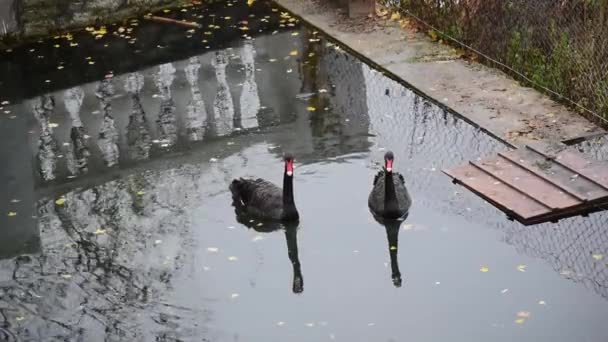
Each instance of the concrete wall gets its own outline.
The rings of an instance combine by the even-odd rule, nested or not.
[[[17,0],[0,0],[0,37],[16,32],[18,29],[17,18],[16,14],[17,4],[18,4]]]
[[[38,36],[65,29],[86,26],[98,22],[115,21],[136,14],[142,13],[156,7],[174,4],[185,3],[184,0],[64,0],[0,0],[0,36],[4,36],[6,32],[15,33],[24,37]]]

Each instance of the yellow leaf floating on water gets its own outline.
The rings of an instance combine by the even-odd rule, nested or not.
[[[523,324],[525,321],[525,319],[523,318],[519,318],[515,320],[515,323],[519,324]]]
[[[397,250],[397,246],[390,246],[390,250]]]
[[[405,224],[403,227],[403,229],[407,231],[407,230],[411,230],[413,229],[413,225],[411,224]]]
[[[232,295],[231,293],[231,298],[234,299],[239,297],[239,294],[237,293],[233,293]]]
[[[592,257],[594,260],[598,261],[602,260],[604,256],[601,254],[593,254]]]
[[[526,311],[520,311],[517,313],[517,317],[524,318],[528,318],[530,316],[530,312]]]
[[[72,275],[68,274],[62,274],[61,277],[65,279],[71,279],[72,277]]]
[[[489,268],[487,266],[483,266],[480,268],[480,272],[484,273],[489,272]]]
[[[537,302],[539,303],[537,304],[542,305],[546,305],[546,302],[543,300],[541,300]]]
[[[290,52],[291,57],[292,56],[296,56],[298,55],[298,51],[296,50],[294,50]]]
[[[64,197],[62,197],[58,199],[54,202],[58,205],[61,206],[65,204],[66,200]]]
[[[211,247],[207,248],[207,251],[212,253],[216,253],[220,250],[218,248],[214,247]]]
[[[228,259],[230,261],[236,261],[239,259],[235,256],[229,256]]]
[[[146,193],[143,191],[138,191],[136,194],[139,196],[142,196]]]
[[[255,1],[256,0],[247,0],[247,4],[248,6],[252,6]]]
[[[95,235],[99,235],[104,234],[106,233],[106,229],[97,229],[94,233]]]
[[[12,211],[8,213],[8,216],[11,217],[17,216],[17,213],[16,212],[12,212]]]
[[[526,272],[526,267],[528,266],[521,264],[517,266],[518,271],[522,272]]]
[[[25,319],[26,318],[22,316],[18,316],[14,319],[16,319],[16,321],[21,321]]]
[[[306,110],[311,111],[316,111],[316,108],[314,106],[310,106],[306,108],[308,109]]]

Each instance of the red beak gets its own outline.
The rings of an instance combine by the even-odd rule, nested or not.
[[[385,167],[387,171],[388,172],[392,172],[392,168],[393,160],[387,159],[386,158],[386,163]]]
[[[286,173],[288,176],[292,176],[293,174],[293,160],[290,159],[285,162],[285,167]]]

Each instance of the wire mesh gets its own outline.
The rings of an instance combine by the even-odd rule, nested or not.
[[[573,105],[581,112],[604,124],[608,123],[608,4],[606,0],[589,1],[583,0],[565,1],[543,0],[534,1],[514,0],[383,0],[382,4],[413,17],[429,29],[478,54],[513,75]]]

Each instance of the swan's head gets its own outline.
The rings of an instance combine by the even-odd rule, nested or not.
[[[387,151],[384,157],[385,163],[385,168],[387,172],[392,172],[394,156],[392,151]]]
[[[287,176],[293,176],[293,165],[294,159],[293,155],[289,154],[287,154],[284,156],[285,166],[285,172]]]

